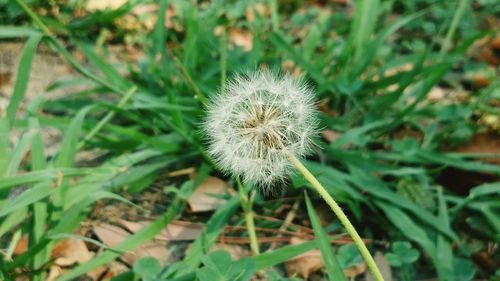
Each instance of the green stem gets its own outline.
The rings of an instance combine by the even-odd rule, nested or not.
[[[336,202],[321,184],[303,164],[294,155],[290,154],[289,157],[291,162],[297,169],[305,178],[316,190],[330,207],[335,214],[344,226],[358,248],[360,252],[372,273],[376,281],[384,281],[383,277],[374,260],[358,233],[338,204]]]
[[[458,6],[457,10],[456,10],[449,29],[448,29],[444,42],[440,51],[440,57],[442,57],[447,51],[450,45],[456,30],[461,19],[469,2],[469,0],[461,0],[458,5]]]
[[[245,214],[245,219],[248,233],[250,241],[250,246],[252,251],[254,255],[258,255],[260,253],[259,246],[257,238],[252,207],[252,195],[250,199],[249,199],[242,183],[238,177],[237,182],[239,192],[241,199],[241,204]]]

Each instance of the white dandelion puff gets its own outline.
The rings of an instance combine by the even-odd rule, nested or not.
[[[312,137],[316,134],[317,120],[314,102],[314,93],[302,80],[298,80],[289,75],[278,74],[268,71],[260,71],[248,75],[238,76],[227,84],[225,92],[216,94],[207,107],[207,117],[204,124],[204,130],[209,139],[209,152],[219,164],[222,170],[240,177],[245,181],[255,183],[265,187],[270,185],[277,181],[285,179],[291,167],[289,156],[304,157],[310,152],[313,145]]]

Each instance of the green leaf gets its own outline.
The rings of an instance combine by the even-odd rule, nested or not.
[[[251,279],[255,271],[255,264],[253,260],[253,259],[245,257],[238,260],[232,263],[231,268],[228,275],[228,280],[246,281]]]
[[[219,271],[214,268],[210,267],[204,267],[198,270],[197,271],[197,275],[200,281],[224,281],[225,279],[223,275]]]
[[[15,38],[29,37],[36,36],[41,36],[40,32],[35,29],[27,27],[13,26],[7,26],[3,25],[5,26],[1,26],[0,33],[0,38],[4,39]]]
[[[363,259],[356,245],[352,244],[348,244],[340,247],[338,252],[339,260],[340,263],[342,268],[346,268],[354,266],[359,264],[363,262]]]
[[[457,281],[468,281],[473,280],[473,279],[476,274],[476,269],[473,263],[469,260],[461,258],[455,258],[453,261],[453,267],[455,270],[455,276],[454,280]]]
[[[232,260],[230,254],[227,252],[222,250],[218,250],[218,251],[213,252],[201,258],[204,265],[213,269],[216,270],[223,275],[226,275],[224,274],[231,266]]]
[[[133,271],[139,275],[142,279],[144,281],[151,281],[160,280],[159,277],[158,277],[162,269],[159,261],[156,259],[152,257],[145,257],[136,261],[133,265]]]
[[[14,211],[27,206],[36,202],[48,196],[57,190],[49,183],[41,183],[25,191],[13,199],[8,202],[5,206],[0,212],[0,217],[6,216]]]
[[[257,270],[261,270],[284,262],[293,258],[310,250],[317,248],[317,244],[316,241],[310,241],[296,245],[286,246],[282,248],[276,250],[269,253],[263,253],[258,255],[253,258],[255,262]]]
[[[432,261],[436,267],[440,267],[440,262],[436,254],[436,247],[435,243],[431,240],[425,231],[420,226],[407,216],[404,212],[397,208],[389,204],[379,206],[384,212],[386,216],[399,230],[399,231],[409,239],[414,241],[422,247],[426,253],[430,256]]]
[[[30,36],[24,47],[19,64],[14,90],[7,108],[7,118],[12,126],[13,125],[18,107],[24,98],[28,83],[30,75],[32,63],[39,43],[43,36],[39,33],[35,33]]]
[[[398,256],[403,263],[407,263],[408,264],[416,262],[419,257],[419,252],[412,248],[410,243],[403,241],[398,241],[393,243],[392,248],[392,252],[393,254]]]
[[[59,153],[56,164],[57,167],[72,167],[74,163],[74,159],[77,151],[78,138],[79,139],[83,121],[86,115],[94,106],[89,106],[84,108],[74,117],[64,135]]]
[[[308,196],[306,191],[304,193],[309,217],[314,231],[317,238],[317,243],[319,247],[330,281],[339,280],[343,280],[347,281],[342,269],[333,251],[329,240],[323,228]]]
[[[389,264],[394,267],[401,267],[403,264],[403,262],[400,256],[396,254],[391,253],[387,253],[385,256]]]

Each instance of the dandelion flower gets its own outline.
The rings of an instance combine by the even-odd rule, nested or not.
[[[259,71],[252,74],[237,77],[226,85],[226,90],[217,94],[208,106],[208,114],[204,125],[204,129],[209,138],[209,152],[218,162],[222,170],[240,177],[245,181],[259,184],[264,187],[269,186],[273,183],[285,179],[291,166],[288,156],[303,157],[309,153],[313,144],[311,137],[316,134],[317,119],[314,103],[314,93],[303,81],[286,74],[278,74],[268,71]]]
[[[274,182],[284,179],[292,167],[299,171],[330,207],[342,223],[353,240],[371,271],[375,280],[380,281],[384,280],[374,260],[363,241],[350,221],[331,195],[302,163],[299,159],[309,153],[313,144],[311,137],[316,134],[317,123],[312,90],[301,81],[287,75],[279,75],[266,71],[260,71],[250,75],[237,77],[226,86],[227,90],[216,95],[208,107],[208,115],[204,125],[204,129],[209,138],[209,152],[217,161],[222,169],[241,178],[245,181],[258,183],[263,187],[269,187]],[[255,236],[252,240],[254,252],[259,253]],[[253,227],[253,223],[246,223]]]

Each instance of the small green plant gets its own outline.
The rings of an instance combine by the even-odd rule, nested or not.
[[[401,269],[402,276],[404,280],[414,280],[413,276],[412,269],[411,265],[417,261],[420,255],[418,251],[412,248],[411,244],[408,242],[402,241],[398,241],[393,243],[391,249],[393,250],[385,255],[390,265]]]
[[[200,281],[245,281],[250,280],[255,271],[255,266],[253,260],[249,258],[245,258],[234,261],[231,260],[231,256],[227,251],[218,250],[207,255],[202,258],[203,267],[197,270],[197,276]]]

